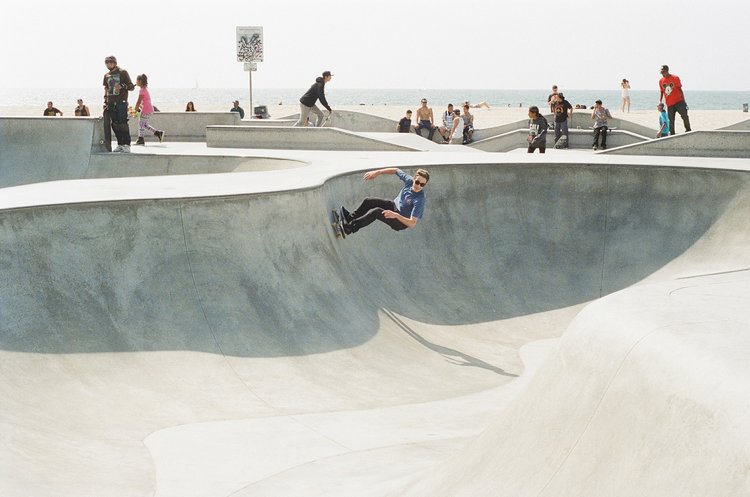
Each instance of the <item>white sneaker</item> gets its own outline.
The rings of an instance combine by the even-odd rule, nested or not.
[[[120,153],[131,153],[130,146],[131,145],[122,145],[121,148]]]
[[[111,151],[114,153],[117,153],[122,152],[123,148],[123,146],[121,145],[119,145]]]

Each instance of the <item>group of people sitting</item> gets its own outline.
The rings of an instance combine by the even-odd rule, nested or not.
[[[435,125],[435,121],[433,111],[428,105],[427,99],[421,99],[421,106],[417,109],[415,131],[420,136],[422,136],[421,129],[428,129],[428,139],[432,141],[436,130],[442,138],[442,143],[450,143],[460,130],[462,137],[462,144],[467,144],[473,142],[474,122],[474,117],[470,111],[471,105],[466,101],[463,106],[463,117],[459,109],[454,109],[453,104],[448,104],[447,109],[442,115],[442,121],[440,125]],[[409,133],[412,127],[412,110],[407,110],[405,117],[400,120],[397,127],[398,132]]]

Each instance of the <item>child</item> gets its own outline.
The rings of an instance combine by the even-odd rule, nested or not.
[[[145,129],[151,130],[161,143],[164,136],[164,131],[157,130],[149,124],[150,118],[154,111],[148,87],[148,78],[144,73],[137,77],[136,85],[140,87],[139,96],[134,108],[136,113],[140,112],[138,138],[135,145],[145,145],[144,138],[144,133]]]
[[[657,138],[668,136],[670,134],[669,119],[663,103],[659,103],[657,106],[657,110],[660,112],[659,119],[660,128],[657,134]]]
[[[540,114],[537,106],[531,106],[528,113],[529,121],[529,136],[527,137],[528,147],[528,153],[532,153],[538,148],[540,153],[544,154],[546,150],[546,136],[548,128],[548,123],[545,117]]]
[[[411,120],[412,112],[411,110],[407,110],[404,118],[399,121],[397,129],[399,133],[409,133],[411,128]]]

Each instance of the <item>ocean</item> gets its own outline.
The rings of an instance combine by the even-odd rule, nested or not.
[[[485,102],[494,107],[527,107],[531,105],[545,106],[549,90],[445,89],[344,89],[332,85],[327,88],[326,95],[331,106],[376,105],[392,105],[416,108],[422,97],[427,98],[433,107],[441,107],[449,103],[458,104],[468,100],[473,103]],[[151,87],[150,91],[155,105],[164,111],[182,111],[188,101],[194,101],[197,110],[212,111],[231,108],[233,100],[237,99],[248,110],[249,88],[167,88]],[[47,101],[53,101],[55,106],[66,112],[75,107],[77,98],[82,98],[91,107],[96,107],[102,102],[102,89],[97,87],[75,89],[50,88],[0,89],[0,107],[24,107],[44,109]],[[685,90],[686,100],[691,109],[702,110],[742,110],[744,104],[750,103],[750,91],[695,91]],[[599,98],[611,109],[619,109],[621,100],[620,90],[562,90],[569,102],[589,107]],[[296,105],[299,98],[308,88],[284,89],[253,88],[253,105]],[[658,102],[659,91],[631,90],[631,110],[652,110]],[[130,97],[131,104],[135,102],[135,97]]]

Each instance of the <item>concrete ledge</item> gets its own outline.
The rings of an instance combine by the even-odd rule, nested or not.
[[[237,112],[155,112],[150,119],[150,124],[157,129],[165,131],[167,141],[190,142],[204,141],[206,137],[206,127],[210,125],[238,125],[242,122]],[[128,122],[133,142],[138,138],[138,118],[130,118]],[[146,131],[144,138],[148,141],[158,141],[151,132]]]
[[[1,117],[0,122],[0,188],[38,182],[82,177],[85,173],[91,153],[103,150],[103,126],[101,118],[60,117]]]
[[[490,152],[506,152],[520,148],[527,148],[526,138],[528,134],[528,129],[517,129],[517,130],[505,133],[501,135],[474,142],[466,146],[479,150]],[[612,148],[647,141],[645,137],[630,132],[617,129],[608,131],[607,144],[608,148]],[[569,129],[568,142],[570,148],[579,149],[591,149],[593,141],[593,130],[575,129]],[[547,133],[547,149],[554,147],[554,132],[550,129]]]
[[[118,154],[105,153],[92,155],[88,170],[85,175],[85,179],[98,178],[165,176],[191,174],[209,174],[258,171],[267,171],[291,169],[307,166],[307,162],[297,160],[278,158],[199,155],[172,155],[135,153],[131,154]]]
[[[694,131],[688,133],[657,139],[649,140],[645,142],[618,148],[614,150],[609,150],[603,153],[623,155],[681,156],[686,157],[712,157],[735,158],[750,158],[750,131]]]
[[[262,126],[209,126],[207,130],[206,141],[208,147],[225,148],[308,150],[353,151],[413,151],[418,149],[407,146],[400,145],[363,136],[356,133],[335,128],[293,127],[278,127],[270,128]]]

